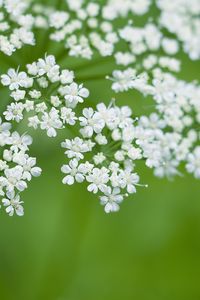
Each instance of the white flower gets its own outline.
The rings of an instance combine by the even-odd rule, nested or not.
[[[163,160],[162,164],[160,166],[156,167],[155,168],[154,172],[155,176],[159,177],[161,178],[165,176],[169,178],[171,178],[176,175],[182,175],[180,174],[182,173],[178,172],[177,167],[179,164],[178,160],[174,159],[173,159],[170,157],[164,157]]]
[[[33,64],[28,64],[26,65],[28,73],[29,74],[35,76],[38,74],[38,70],[37,63],[35,62],[31,63]]]
[[[112,89],[116,92],[121,92],[126,91],[134,87],[134,82],[136,78],[136,71],[133,69],[130,68],[124,71],[116,70],[113,72],[113,76],[112,80],[115,82],[112,85]]]
[[[0,134],[4,132],[8,132],[11,128],[11,124],[7,122],[2,122],[2,118],[0,116]]]
[[[127,156],[128,154],[129,158],[133,159],[131,160],[141,159],[142,157],[141,149],[139,148],[134,147],[130,145],[128,145],[127,149],[128,151]]]
[[[147,128],[151,129],[149,128],[156,129],[160,128],[162,129],[166,126],[166,122],[164,120],[160,119],[159,115],[156,113],[151,113],[149,117],[143,116],[140,118],[139,122],[143,127]]]
[[[98,115],[100,119],[104,120],[105,123],[108,128],[112,130],[112,129],[116,127],[116,120],[117,118],[115,113],[115,109],[113,108],[107,108],[105,104],[103,103],[99,103],[97,106]],[[117,121],[118,123],[118,120]]]
[[[120,162],[124,161],[125,157],[125,153],[126,154],[123,150],[119,150],[115,152],[114,156],[116,160]]]
[[[57,29],[61,28],[65,24],[69,17],[68,13],[64,12],[57,12],[59,11],[52,13],[49,18],[50,20],[50,26],[55,28]]]
[[[14,91],[11,93],[11,97],[13,97],[15,101],[23,100],[25,96],[26,92],[23,90],[17,90],[15,91]]]
[[[104,126],[105,125],[104,120],[101,119],[99,114],[94,112],[92,108],[86,108],[84,109],[83,110],[83,117],[81,117],[79,118],[80,122],[80,125],[84,128],[80,130],[80,131],[83,136],[83,137],[87,137],[90,138],[93,134],[94,132],[98,134],[99,133],[101,132]]]
[[[5,74],[1,76],[1,83],[5,86],[9,86],[10,91],[11,90],[18,89],[20,87],[25,87],[30,84],[30,79],[28,78],[26,73],[24,72],[19,72],[14,70],[15,69],[11,69],[13,68],[9,69],[7,75],[5,75]]]
[[[72,158],[74,157],[79,160],[79,159],[83,159],[83,157],[84,157],[82,153],[85,153],[89,151],[89,147],[88,147],[87,143],[84,142],[84,140],[77,137],[75,139],[71,140],[66,139],[64,143],[63,141],[61,144],[62,147],[67,149],[67,151],[65,151],[65,154],[69,157],[67,158]]]
[[[71,108],[62,107],[61,110],[61,118],[63,121],[65,123],[73,126],[74,125],[75,125],[77,118]]]
[[[74,78],[74,72],[72,71],[67,70],[63,70],[61,71],[60,80],[63,85],[66,84],[71,84],[73,82]]]
[[[23,115],[24,105],[21,103],[11,103],[11,104],[7,106],[7,110],[3,113],[5,117],[5,119],[9,121],[14,120],[17,122],[19,122],[23,119]]]
[[[45,102],[40,102],[42,103],[37,104],[35,109],[38,114],[40,112],[44,113],[47,109],[47,104],[46,106]]]
[[[29,94],[31,97],[31,98],[35,99],[39,99],[41,96],[41,92],[37,90],[31,90],[29,93]]]
[[[16,131],[12,133],[7,143],[11,145],[11,150],[17,152],[18,150],[27,151],[29,146],[32,144],[32,140],[31,136],[24,134],[25,135],[21,135]]]
[[[24,105],[25,110],[28,112],[35,110],[34,109],[34,101],[30,100],[26,100],[26,101]]]
[[[9,167],[8,166],[8,165],[6,161],[0,160],[0,171],[4,170]]]
[[[105,136],[100,133],[96,135],[98,136],[95,137],[95,141],[100,145],[106,145],[108,142],[107,138],[105,137],[107,136]]]
[[[128,168],[123,171],[120,172],[119,177],[119,178],[121,182],[121,186],[122,188],[126,188],[128,193],[135,193],[136,191],[135,185],[138,185],[139,180],[139,176],[135,173],[132,173],[132,169],[130,168]]]
[[[56,65],[55,58],[53,55],[49,55],[44,58],[46,59],[39,59],[37,63],[38,73],[41,76],[45,74],[46,74],[50,81],[53,82],[58,81],[59,79],[59,67],[60,66]]]
[[[87,161],[85,163],[81,163],[79,166],[79,168],[80,172],[84,174],[84,175],[86,174],[90,174],[92,170],[94,167],[95,166]]]
[[[106,195],[100,196],[100,200],[101,204],[105,206],[104,209],[106,213],[115,212],[119,211],[120,208],[119,205],[123,200],[123,195],[120,194],[120,189],[118,188],[114,188],[113,191],[110,187],[106,187],[108,188],[104,191],[104,194]]]
[[[40,123],[40,121],[38,117],[39,116],[32,116],[34,117],[29,117],[28,120],[28,126],[30,127],[34,127],[32,128],[37,129]]]
[[[131,119],[132,111],[128,106],[124,106],[120,108],[115,108],[115,111],[116,117],[118,120],[119,124],[119,128],[123,128],[131,126],[133,122],[133,121],[132,117]]]
[[[50,137],[54,137],[58,134],[57,133],[55,129],[59,129],[62,128],[63,125],[62,122],[59,117],[58,111],[54,108],[53,107],[49,113],[47,113],[45,112],[42,116],[42,120],[40,124],[41,129],[46,130],[47,130],[47,135]]]
[[[91,183],[87,188],[89,192],[97,193],[99,189],[101,192],[102,190],[103,192],[106,187],[107,182],[108,184],[109,178],[109,171],[107,168],[103,167],[101,169],[97,168],[93,168],[92,172],[88,175],[86,176],[86,180]]]
[[[84,181],[84,176],[81,171],[80,166],[78,166],[78,162],[77,159],[74,159],[69,162],[69,165],[63,165],[61,169],[62,172],[68,175],[64,177],[62,181],[65,184],[71,185],[75,183],[73,182],[76,181],[80,183]]]
[[[200,179],[200,146],[199,146],[194,149],[193,153],[190,153],[188,156],[186,167],[186,168],[189,173],[193,173],[195,177],[195,178]]]
[[[5,169],[4,173],[5,175],[5,181],[4,183],[8,192],[10,192],[14,191],[15,188],[20,191],[22,191],[27,188],[27,184],[23,179],[23,168],[20,166],[16,166],[16,167],[8,169]]]
[[[55,107],[59,107],[60,106],[62,102],[60,100],[58,96],[51,96],[50,98],[51,104]]]
[[[120,52],[117,52],[115,55],[116,62],[117,64],[127,66],[132,63],[135,62],[136,59],[134,55],[128,52],[124,53]]]
[[[35,166],[36,164],[36,158],[30,157],[26,154],[23,153],[25,152],[17,152],[19,153],[14,154],[13,158],[13,162],[15,162],[22,166],[24,171],[22,177],[25,181],[26,180],[30,181],[32,179],[32,175],[34,177],[38,177],[40,176],[42,171],[41,168]]]
[[[7,212],[9,216],[13,216],[15,212],[18,216],[23,216],[24,214],[24,210],[22,205],[20,205],[24,202],[20,201],[20,197],[19,195],[15,195],[14,191],[11,192],[7,192],[6,194],[7,198],[3,198],[2,201],[3,204],[6,208],[6,212]]]
[[[101,164],[106,158],[102,152],[98,153],[97,154],[93,156],[93,159],[96,165]]]
[[[68,103],[73,105],[74,106],[78,103],[80,102],[81,103],[84,101],[83,98],[87,98],[89,95],[89,91],[85,88],[83,88],[83,85],[79,85],[75,83],[71,83],[70,85],[65,87],[65,93],[64,97],[66,101],[66,106]]]

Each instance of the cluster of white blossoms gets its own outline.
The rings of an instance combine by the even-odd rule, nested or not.
[[[25,119],[29,128],[45,130],[48,137],[56,137],[58,130],[74,126],[72,130],[74,137],[66,140],[62,143],[68,162],[60,168],[64,174],[63,183],[68,185],[85,182],[88,191],[98,195],[106,213],[118,211],[119,205],[128,195],[136,192],[136,187],[140,185],[140,177],[136,170],[136,162],[142,160],[147,168],[152,168],[157,177],[182,175],[183,167],[196,178],[200,180],[200,85],[196,82],[186,82],[177,78],[177,73],[181,71],[181,62],[177,55],[183,50],[193,60],[200,59],[200,0],[176,0],[172,2],[164,0],[107,0],[103,1],[73,0],[57,1],[56,7],[31,0],[0,0],[0,49],[2,60],[5,55],[9,56],[26,44],[38,46],[38,32],[45,32],[46,37],[55,47],[55,55],[47,55],[23,67],[19,59],[20,68],[14,70],[11,64],[6,74],[1,74],[0,81],[2,86],[7,87],[10,98],[0,120],[0,144],[2,155],[0,162],[0,194],[3,198],[1,206],[5,206],[7,212],[10,216],[14,214],[23,215],[23,208],[19,193],[25,189],[32,176],[39,176],[42,170],[35,166],[37,160],[28,155],[29,146],[32,142],[31,137],[25,134],[21,136],[17,131],[11,133],[11,123],[16,125]],[[108,107],[103,103],[97,104],[96,109],[84,107],[81,117],[77,106],[89,97],[89,90],[83,85],[75,82],[75,70],[63,69],[55,62],[71,56],[79,57],[101,63],[106,56],[109,67],[105,74],[96,76],[112,81],[111,90],[116,93],[138,90],[144,98],[151,99],[151,113],[146,112],[138,118],[133,117],[131,109],[127,106],[118,107],[113,100]],[[151,8],[161,11],[151,17]],[[91,73],[87,78],[96,78]],[[88,62],[84,67],[94,64]],[[138,21],[142,15],[142,22]]]
[[[53,7],[49,7],[44,10],[43,6],[35,5],[33,9],[35,17],[35,26],[42,28],[49,28],[50,32],[50,39],[59,43],[60,44],[62,42],[65,48],[68,49],[68,55],[76,57],[82,57],[86,59],[91,59],[95,50],[97,50],[100,55],[104,57],[113,55],[114,50],[114,46],[118,41],[118,37],[116,32],[114,32],[113,26],[111,20],[103,19],[102,12],[105,7],[93,1],[71,0],[67,0],[63,3],[65,7],[63,10],[57,10]]]
[[[178,169],[182,163],[185,163],[187,171],[194,174],[195,178],[200,178],[200,164],[199,155],[200,133],[200,86],[195,82],[188,83],[182,80],[177,79],[173,74],[164,72],[160,68],[155,68],[152,72],[151,78],[145,72],[140,76],[136,76],[136,73],[130,69],[124,72],[116,71],[114,73],[112,88],[117,92],[129,89],[137,89],[145,96],[149,95],[153,98],[155,105],[155,112],[148,117],[142,116],[137,127],[137,138],[140,146],[144,152],[144,156],[147,160],[146,163],[148,167],[155,168],[155,175],[161,177],[166,176],[171,177],[181,172]]]
[[[50,39],[60,43],[63,42],[64,47],[68,49],[69,56],[81,57],[87,59],[92,59],[94,53],[97,51],[99,55],[103,57],[115,55],[120,60],[120,54],[118,54],[118,46],[123,41],[125,45],[129,44],[129,49],[123,55],[125,61],[134,62],[136,56],[140,56],[146,52],[154,52],[162,49],[166,55],[174,55],[179,51],[180,43],[183,43],[183,50],[193,59],[198,59],[200,55],[199,36],[199,21],[198,17],[200,10],[200,5],[198,0],[192,0],[189,4],[187,0],[179,0],[173,1],[173,5],[168,1],[157,0],[155,3],[160,10],[160,17],[156,20],[147,18],[146,23],[139,27],[133,22],[133,15],[139,16],[146,15],[150,7],[154,5],[153,0],[109,0],[103,5],[94,1],[76,0],[66,0],[63,4],[62,10],[58,10],[50,6],[45,9],[41,6],[35,5],[33,9],[35,16],[35,26],[51,29]],[[114,20],[123,20],[122,24],[129,22],[124,26]],[[167,28],[170,33],[171,37],[162,30]]]
[[[199,37],[200,33],[200,22],[199,18],[200,10],[200,5],[199,0],[176,0],[171,3],[170,1],[160,0],[153,1],[151,0],[108,0],[103,4],[94,1],[80,0],[64,0],[59,10],[53,6],[36,3],[30,0],[0,0],[0,50],[10,56],[17,49],[21,48],[23,44],[28,44],[33,45],[35,42],[33,33],[35,28],[51,29],[49,38],[59,43],[63,42],[65,48],[67,48],[70,56],[80,56],[87,59],[91,59],[96,49],[102,57],[113,55],[117,52],[117,45],[123,40],[131,43],[130,51],[130,55],[140,55],[146,51],[155,51],[161,47],[165,53],[172,55],[178,52],[180,43],[183,43],[183,50],[188,54],[191,59],[199,59],[200,55]],[[149,20],[147,13],[155,4],[160,11],[160,16]],[[144,26],[140,28],[133,22],[133,16],[143,16],[147,16]],[[129,24],[124,27],[119,23],[113,21],[123,20],[122,24],[129,20]],[[171,35],[171,38],[165,32],[166,28]]]
[[[5,54],[10,56],[16,49],[20,49],[24,45],[34,45],[35,43],[34,35],[32,31],[32,28],[34,24],[34,19],[32,15],[26,13],[26,12],[30,5],[28,1],[24,0],[0,0],[0,50]]]
[[[87,182],[87,190],[95,194],[99,194],[101,204],[104,205],[106,213],[114,212],[119,210],[119,205],[128,195],[136,192],[136,187],[141,185],[139,183],[140,178],[135,169],[135,162],[143,159],[143,154],[141,149],[138,145],[135,133],[136,128],[134,123],[137,121],[132,118],[132,111],[128,106],[118,107],[113,103],[107,108],[104,103],[99,103],[94,111],[92,108],[84,108],[81,118],[79,116],[80,135],[72,139],[67,139],[60,145],[66,149],[65,153],[68,159],[68,164],[62,166],[61,171],[67,175],[63,179],[64,184],[72,185],[76,182]]]
[[[102,14],[103,18],[109,20],[113,20],[120,17],[126,17],[130,14],[139,15],[143,15],[147,13],[149,9],[152,2],[151,0],[108,0],[106,4],[103,8]]]
[[[74,110],[78,103],[82,103],[85,98],[89,96],[89,90],[74,82],[74,73],[66,69],[60,71],[60,66],[56,64],[55,57],[52,55],[46,55],[44,59],[40,58],[35,62],[26,66],[26,72],[12,69],[9,69],[7,74],[1,75],[1,82],[4,86],[8,86],[10,90],[10,95],[13,100],[11,104],[9,104],[3,114],[7,121],[16,121],[18,123],[24,119],[24,114],[28,112],[28,126],[37,129],[39,126],[42,130],[46,130],[48,137],[55,137],[57,134],[57,130],[64,128],[66,124],[74,125],[77,119]]]
[[[184,51],[188,54],[191,59],[196,60],[200,58],[200,44],[199,40],[200,34],[200,17],[199,19],[200,11],[200,0],[191,0],[193,1],[183,0],[170,1],[162,0],[157,0],[156,3],[161,12],[159,20],[159,25],[168,30],[172,34],[173,34],[176,39],[183,43],[183,47]]]
[[[124,1],[118,0],[112,0],[107,2],[104,6],[92,1],[78,1],[66,0],[65,10],[56,10],[49,7],[46,11],[37,5],[35,6],[36,18],[36,23],[40,27],[48,27],[51,31],[50,38],[58,43],[63,42],[65,47],[69,50],[68,52],[70,56],[81,57],[88,59],[92,59],[94,53],[97,51],[100,56],[105,57],[110,56],[116,53],[118,58],[118,46],[122,41],[129,44],[129,52],[125,53],[126,59],[133,61],[137,55],[141,55],[145,52],[150,51],[154,52],[162,48],[164,52],[171,55],[177,52],[179,48],[178,42],[174,39],[166,38],[162,33],[157,25],[147,21],[146,25],[142,27],[138,27],[130,20],[126,26],[124,26],[113,23],[114,19],[124,19],[127,24],[127,18],[132,15],[142,15],[147,13],[152,1],[150,0],[128,0]]]
[[[32,142],[32,138],[28,135],[20,135],[17,131],[11,132],[11,124],[7,122],[2,122],[2,119],[0,117],[0,145],[1,149],[0,170],[0,197],[2,198],[0,208],[4,206],[7,213],[11,216],[13,216],[15,212],[18,216],[22,216],[24,214],[23,203],[20,198],[20,192],[24,191],[27,187],[27,182],[31,181],[32,177],[36,177],[40,176],[41,172],[40,168],[36,166],[36,158],[29,156],[28,151],[30,146]]]

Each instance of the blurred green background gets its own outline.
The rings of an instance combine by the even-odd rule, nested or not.
[[[86,186],[80,185],[69,187],[62,185],[60,167],[66,161],[59,143],[71,133],[63,130],[56,139],[48,139],[45,134],[38,131],[32,133],[35,140],[30,152],[37,157],[38,163],[43,169],[42,177],[33,180],[28,189],[22,194],[25,202],[25,214],[23,218],[16,217],[10,218],[1,210],[0,215],[0,300],[120,300],[124,299],[151,300],[200,300],[200,182],[187,175],[182,178],[177,178],[171,182],[153,177],[152,172],[142,166],[138,167],[141,178],[141,182],[150,184],[148,189],[138,188],[137,194],[127,199],[122,205],[120,213],[109,215],[105,214],[96,197],[86,191]],[[112,62],[109,58],[102,61],[98,60],[88,67],[84,61],[70,58],[62,54],[62,47],[53,43],[47,43],[47,32],[38,32],[38,44],[36,48],[26,47],[18,52],[10,59],[0,55],[0,73],[4,72],[8,67],[21,65],[22,69],[24,64],[40,57],[46,52],[54,54],[59,58],[59,63],[64,67],[73,68],[79,81],[87,77],[92,77],[84,81],[85,85],[90,89],[91,93],[89,105],[102,101],[108,103],[113,95],[110,90],[110,83],[103,80],[96,80],[95,77],[105,73],[112,69]],[[116,96],[118,105],[130,104],[136,115],[140,113],[147,114],[150,106],[148,100],[143,99],[139,93],[135,92],[121,94]],[[200,62],[190,62],[183,53],[180,57],[183,61],[183,70],[179,77],[189,80],[199,79]],[[0,100],[1,112],[8,102],[7,91],[1,87],[0,94]],[[22,124],[19,131],[23,132],[28,129]]]

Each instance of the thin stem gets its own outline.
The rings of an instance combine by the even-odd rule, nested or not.
[[[100,75],[88,76],[89,77],[85,76],[81,77],[80,75],[80,77],[76,77],[76,80],[79,81],[83,82],[86,81],[101,80],[107,79],[106,78],[106,76],[110,76],[112,75],[102,74],[98,74]]]

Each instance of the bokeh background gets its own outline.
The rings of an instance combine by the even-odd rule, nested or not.
[[[60,147],[60,141],[72,135],[68,130],[60,132],[56,139],[50,139],[40,132],[32,132],[34,143],[31,149],[31,154],[37,157],[38,163],[43,169],[42,177],[33,180],[28,189],[22,194],[25,202],[25,214],[23,218],[16,217],[10,218],[4,212],[0,210],[0,300],[120,300],[124,299],[151,300],[200,300],[200,182],[187,175],[177,178],[173,181],[161,180],[154,177],[151,170],[147,170],[141,164],[138,168],[143,183],[149,183],[149,189],[139,188],[137,194],[130,197],[122,204],[120,212],[116,214],[106,215],[95,196],[87,192],[83,184],[70,187],[61,184],[62,176],[60,168],[65,161],[63,151]],[[93,63],[67,57],[61,46],[47,41],[48,33],[37,31],[37,48],[25,47],[10,58],[0,55],[0,73],[5,72],[10,67],[16,67],[20,65],[22,69],[26,63],[43,56],[45,52],[56,55],[60,64],[65,67],[74,69],[79,83],[84,80],[84,84],[90,89],[91,95],[87,105],[94,105],[101,101],[108,103],[113,95],[110,89],[110,83],[99,78],[112,69],[113,63],[111,59],[100,60],[97,56]],[[150,99],[143,99],[139,93],[133,91],[115,96],[118,105],[130,104],[135,115],[142,113],[146,114],[153,109]],[[179,77],[188,80],[199,79],[200,62],[190,62],[184,54],[179,55],[183,63],[183,70]],[[3,110],[8,102],[7,90],[1,87],[0,92],[0,109]],[[25,124],[21,124],[18,130],[22,132],[27,131]],[[155,16],[156,12],[152,11],[149,16]]]

